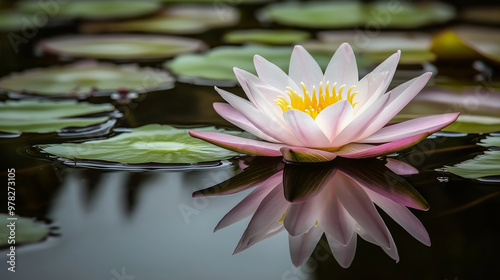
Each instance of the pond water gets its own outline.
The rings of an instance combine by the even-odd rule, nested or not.
[[[94,104],[112,103],[120,113],[110,129],[97,134],[24,133],[0,138],[0,172],[4,186],[0,197],[5,205],[0,212],[7,213],[9,169],[15,168],[15,215],[36,218],[38,224],[50,229],[48,235],[40,241],[15,246],[15,273],[8,270],[11,248],[4,244],[0,249],[0,279],[361,279],[496,279],[500,274],[498,263],[500,227],[498,220],[500,201],[500,180],[496,177],[464,179],[442,168],[471,159],[489,149],[476,144],[489,135],[499,137],[494,133],[438,132],[411,148],[378,159],[340,160],[325,164],[303,165],[285,163],[281,160],[241,155],[227,160],[190,165],[148,163],[132,165],[70,159],[60,160],[40,152],[39,145],[108,138],[128,129],[154,123],[186,127],[211,126],[234,128],[213,110],[212,103],[224,101],[211,86],[177,82],[173,88],[144,93],[130,100],[119,100],[106,96],[90,96],[83,100]],[[42,29],[16,53],[9,47],[8,32],[2,33],[2,76],[18,71],[61,63],[55,56],[34,56],[35,41],[60,34],[78,33],[75,22],[59,27]],[[439,77],[456,79],[464,83],[477,84],[476,75],[488,75],[491,84],[498,84],[498,64],[486,61],[487,73],[472,68],[472,63],[448,63],[433,65],[441,71],[434,85],[439,84]],[[228,0],[229,5],[243,12],[239,28],[261,27],[252,14],[261,6],[235,4]],[[400,66],[393,82],[395,86],[423,72],[430,65]],[[222,45],[220,38],[228,29],[219,28],[193,37],[201,39],[210,47]],[[337,244],[320,230],[338,233],[342,219],[338,213],[344,213],[348,236],[338,236],[351,245]],[[287,233],[289,224],[292,228],[309,227],[302,244]],[[310,247],[311,258],[303,257],[299,267],[293,255]],[[164,60],[140,61],[140,65],[161,68]],[[244,97],[242,88],[235,86],[226,89]],[[20,96],[3,94],[0,100],[6,101]],[[428,33],[444,26],[422,28]],[[314,34],[317,29],[299,28]],[[487,114],[499,117],[493,108]],[[386,242],[391,250],[381,249]],[[348,269],[341,266],[352,261]],[[178,149],[183,144],[174,143]]]

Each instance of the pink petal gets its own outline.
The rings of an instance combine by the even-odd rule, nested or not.
[[[368,194],[374,203],[375,203],[393,219],[405,229],[409,233],[416,239],[425,245],[430,246],[431,244],[430,238],[425,228],[419,220],[405,207],[381,195],[367,189]]]
[[[289,241],[290,255],[294,266],[298,267],[305,263],[310,256],[313,252],[323,233],[320,227],[312,227],[308,232],[301,235],[295,236],[289,235]]]
[[[379,143],[393,141],[407,137],[425,132],[429,134],[441,129],[453,122],[458,118],[459,113],[450,113],[446,114],[427,116],[389,125],[382,128],[370,136],[358,142],[363,143]]]
[[[233,253],[233,255],[241,252],[249,248],[255,244],[259,242],[269,238],[283,231],[284,229],[283,225],[277,222],[265,228],[264,228],[258,233],[252,236],[245,235],[245,232],[243,235]]]
[[[362,144],[354,143],[343,146],[340,150],[335,152],[339,156],[347,158],[363,158],[374,157],[384,155],[402,150],[408,148],[425,139],[430,133],[422,133],[417,135],[416,135],[405,138],[391,142],[375,146],[375,145]]]
[[[284,147],[280,149],[283,156],[287,161],[294,162],[302,162],[306,163],[321,162],[325,162],[333,160],[337,155],[326,151],[306,148],[302,147]]]
[[[218,92],[234,109],[238,111],[250,122],[257,128],[267,135],[281,142],[286,143],[290,145],[301,145],[290,132],[281,124],[274,121],[248,101],[224,90],[217,88],[215,88]]]
[[[311,116],[304,112],[295,109],[291,109],[286,111],[283,115],[286,123],[297,140],[298,140],[305,146],[314,148],[315,147],[328,147],[330,142]]]
[[[330,246],[331,251],[334,257],[342,268],[348,268],[351,264],[354,258],[356,249],[357,241],[357,235],[352,233],[351,237],[346,245],[340,244],[336,242],[337,241],[327,234],[326,237],[328,242]]]
[[[274,87],[279,90],[286,91],[286,87],[289,86],[296,91],[299,92],[300,90],[299,86],[280,68],[274,64],[268,61],[264,58],[258,55],[254,55],[254,64],[259,78],[267,84]]]
[[[330,146],[335,147],[339,147],[351,142],[353,142],[358,139],[361,134],[369,127],[374,118],[381,113],[384,109],[389,100],[389,95],[384,95],[373,104],[366,110],[348,124],[335,138],[331,143]]]
[[[283,171],[280,171],[263,182],[258,186],[248,195],[239,203],[224,216],[217,225],[214,231],[217,231],[241,220],[255,213],[255,212],[264,198],[276,187],[279,185],[282,180]]]
[[[348,123],[352,120],[353,112],[353,108],[347,100],[342,100],[326,108],[319,113],[315,120],[317,124],[326,136],[331,141],[337,136],[340,131],[346,127]]]
[[[343,43],[336,51],[332,57],[325,71],[323,82],[324,85],[328,80],[332,84],[337,82],[338,86],[345,85],[349,86],[356,85],[358,81],[358,71],[355,57],[353,51],[351,47],[348,43]]]
[[[222,117],[229,122],[246,131],[266,141],[273,142],[279,142],[279,141],[267,135],[261,131],[257,128],[251,123],[240,113],[236,110],[229,104],[216,102],[213,106],[216,112]]]
[[[397,87],[390,92],[386,94],[390,96],[389,102],[381,112],[377,115],[373,119],[371,123],[355,141],[360,140],[372,135],[383,127],[411,101],[420,91],[426,84],[433,73],[427,72],[418,77],[411,80]]]
[[[280,144],[271,143],[244,138],[222,133],[210,132],[193,131],[189,131],[189,134],[193,137],[195,137],[206,141],[221,147],[241,153],[250,155],[263,156],[281,156],[280,148],[284,146]]]
[[[389,248],[390,244],[390,234],[384,222],[377,211],[371,200],[362,187],[359,186],[356,182],[338,171],[333,180],[333,182],[335,189],[342,204],[347,211],[362,228],[365,228],[376,241],[383,246]]]
[[[302,81],[306,86],[307,90],[311,93],[313,92],[312,89],[313,86],[318,87],[320,82],[323,80],[323,73],[321,69],[317,63],[311,55],[301,46],[297,44],[294,48],[291,56],[289,68],[289,77],[299,85]]]
[[[396,174],[399,175],[409,175],[418,174],[419,172],[417,169],[410,165],[402,161],[390,158],[386,158],[387,163],[384,165]]]

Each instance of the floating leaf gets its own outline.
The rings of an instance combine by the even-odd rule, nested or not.
[[[168,8],[152,17],[133,20],[121,21],[113,21],[91,22],[83,24],[80,29],[84,32],[90,33],[101,32],[131,32],[135,31],[142,32],[160,33],[181,34],[190,34],[199,33],[215,27],[223,27],[232,26],[238,23],[239,19],[239,14],[238,10],[232,7],[226,7],[222,10],[204,6],[174,6]]]
[[[15,11],[9,10],[5,10],[7,11],[0,11],[0,30],[11,31],[17,31],[21,29],[25,23],[23,20],[23,16],[27,16],[24,14],[22,14]]]
[[[0,131],[10,133],[32,132],[39,133],[55,132],[64,128],[73,127],[85,127],[102,123],[110,119],[108,116],[92,117],[81,117],[92,114],[110,112],[114,110],[114,106],[107,104],[98,105],[86,103],[78,103],[72,100],[61,101],[37,100],[10,101],[0,102]]]
[[[415,4],[400,2],[383,1],[365,5],[355,1],[345,2],[317,2],[290,2],[276,3],[268,6],[262,10],[262,18],[265,20],[271,20],[284,25],[311,28],[349,28],[359,26],[364,24],[373,29],[388,28],[415,28],[434,23],[440,23],[448,21],[455,16],[455,11],[451,6],[440,3],[431,3]]]
[[[8,227],[11,222],[15,223],[15,245],[36,242],[40,241],[46,237],[50,232],[49,228],[45,225],[34,221],[34,219],[17,216],[10,216],[6,214],[0,214],[0,246],[9,246],[8,239],[11,233],[11,229]],[[8,220],[14,218],[17,220]]]
[[[432,51],[438,55],[439,59],[456,61],[457,59],[469,60],[485,58],[500,64],[500,39],[498,35],[500,30],[494,28],[461,26],[445,30],[435,36],[432,46]]]
[[[136,59],[159,59],[171,57],[183,53],[194,52],[205,48],[204,43],[199,40],[188,38],[158,35],[130,35],[108,34],[106,35],[74,35],[58,37],[44,40],[39,43],[39,47],[41,51],[52,54],[68,57],[127,60]]]
[[[400,63],[405,64],[415,64],[434,60],[437,56],[430,51],[431,43],[431,39],[430,35],[424,33],[402,32],[380,32],[375,37],[363,32],[329,31],[325,31],[318,34],[319,40],[309,41],[302,43],[305,48],[309,50],[329,52],[333,49],[337,49],[342,43],[347,42],[351,45],[356,53],[367,57],[375,62],[381,62],[398,50],[402,51]]]
[[[490,151],[485,151],[483,155],[479,155],[473,159],[465,161],[454,166],[446,167],[446,170],[452,173],[462,177],[469,178],[477,178],[491,176],[495,176],[500,175],[500,150],[492,150]],[[482,140],[478,145],[485,146],[500,146],[500,137],[488,137]]]
[[[236,78],[233,71],[233,67],[237,67],[253,73],[255,73],[253,62],[253,56],[258,54],[275,64],[287,72],[292,49],[291,47],[262,46],[258,45],[247,45],[243,46],[225,46],[217,47],[203,54],[191,54],[178,56],[164,65],[175,74],[179,76],[179,79],[186,82],[210,85],[217,84],[221,82],[232,85],[236,85]],[[332,53],[316,53],[312,52],[312,54],[323,69],[326,67],[331,57]],[[363,63],[363,60],[358,60],[358,65]]]
[[[137,1],[129,0],[125,3],[122,1],[113,0],[111,1],[67,1],[64,3],[59,4],[53,3],[58,8],[46,7],[50,5],[39,4],[41,3],[38,1],[20,1],[17,5],[18,10],[28,13],[34,14],[41,13],[58,18],[80,18],[97,20],[95,19],[117,19],[137,17],[153,13],[159,9],[160,5],[158,2],[152,1]]]
[[[296,30],[279,30],[257,29],[251,29],[249,30],[237,30],[227,33],[223,38],[225,42],[238,44],[241,43],[256,43],[260,44],[281,45],[288,45],[296,42],[303,41],[309,38],[310,34],[308,32]]]
[[[454,91],[443,88],[427,88],[418,94],[392,121],[401,121],[423,116],[453,112],[459,112],[461,113],[457,121],[443,129],[449,131],[475,133],[483,133],[487,132],[500,131],[500,117],[498,113],[500,110],[500,93],[486,88],[471,88],[460,91]]]
[[[83,61],[71,65],[50,67],[51,68],[28,70],[18,74],[12,74],[0,80],[0,90],[11,92],[32,94],[50,96],[77,96],[88,95],[92,93],[113,93],[124,89],[138,93],[167,88],[172,87],[174,80],[167,72],[149,68],[140,68],[136,65],[121,66],[105,63],[98,63],[94,61]]]
[[[82,143],[67,143],[42,146],[42,150],[50,154],[70,159],[98,160],[111,162],[126,163],[194,163],[227,159],[237,155],[237,153],[221,148],[190,136],[188,133],[189,129],[175,128],[167,125],[151,124],[140,127],[105,140],[95,140]],[[207,131],[228,132],[222,129],[216,129],[211,127],[195,130]],[[235,135],[239,132],[233,132]]]
[[[210,4],[214,6],[218,9],[225,9],[228,5],[239,4],[248,4],[266,2],[271,1],[269,0],[245,0],[229,1],[218,1],[214,2],[214,0],[158,0],[165,3],[195,3],[206,4]]]

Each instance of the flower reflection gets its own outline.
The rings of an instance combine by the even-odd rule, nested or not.
[[[249,166],[241,173],[231,179],[210,188],[195,192],[193,197],[230,194],[255,187],[244,199],[225,215],[215,228],[216,231],[252,215],[252,217],[234,252],[237,253],[284,230],[289,233],[289,244],[292,261],[295,266],[300,266],[309,258],[324,233],[334,257],[342,267],[349,267],[354,257],[358,235],[367,241],[379,246],[394,260],[399,261],[397,249],[391,234],[377,210],[375,204],[415,238],[430,247],[430,240],[426,230],[419,220],[406,207],[424,210],[428,209],[427,203],[414,188],[397,174],[412,174],[417,172],[414,168],[402,162],[390,159],[385,162],[377,159],[358,161],[339,159],[329,164],[285,164],[280,161],[256,158],[258,162]]]

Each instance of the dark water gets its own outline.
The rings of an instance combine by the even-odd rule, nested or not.
[[[7,272],[7,248],[0,249],[0,279],[314,279],[495,279],[499,277],[500,193],[498,181],[484,182],[463,179],[440,170],[445,165],[451,165],[473,157],[485,150],[475,144],[486,135],[453,135],[431,137],[414,147],[391,157],[413,165],[420,173],[398,177],[412,185],[430,205],[429,211],[411,210],[426,228],[432,243],[430,247],[421,244],[380,209],[380,213],[398,248],[400,260],[397,264],[377,246],[358,238],[354,260],[349,268],[342,268],[332,256],[324,235],[310,258],[301,268],[295,268],[290,257],[288,233],[281,232],[236,255],[232,254],[249,222],[248,218],[214,233],[214,229],[221,218],[250,193],[250,189],[229,195],[192,198],[192,193],[222,182],[241,172],[238,159],[199,168],[145,171],[123,171],[88,168],[67,164],[41,156],[33,145],[77,140],[53,134],[24,134],[19,137],[0,139],[0,175],[5,186],[8,168],[16,168],[16,214],[35,218],[51,227],[50,236],[38,243],[16,246],[16,273]],[[173,89],[145,94],[125,106],[107,97],[91,97],[87,101],[97,103],[113,102],[122,115],[115,127],[131,128],[152,123],[180,125],[209,125],[230,126],[212,110],[212,103],[222,101],[212,87],[176,83]],[[9,50],[7,41],[3,35],[1,74],[54,63],[53,59],[39,58],[32,55],[34,40],[22,46],[21,52],[16,54]],[[36,38],[75,31],[74,25],[58,29],[41,30]],[[223,31],[198,36],[211,45],[217,45],[213,38]],[[7,191],[1,191],[0,198],[7,205]],[[359,161],[359,170],[369,169],[369,165]],[[160,63],[150,62],[143,64],[159,68]],[[252,159],[249,168],[259,164],[259,160]],[[229,89],[241,95],[241,88]]]

